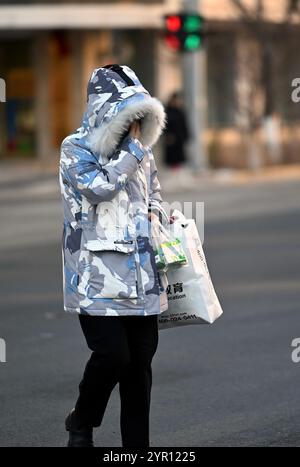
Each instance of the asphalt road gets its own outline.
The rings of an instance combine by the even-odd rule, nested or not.
[[[225,313],[213,326],[191,326],[161,331],[158,350],[154,358],[151,420],[152,446],[300,446],[300,365],[291,361],[291,341],[300,335],[300,253],[299,240],[300,228],[299,181],[233,186],[215,186],[197,191],[169,196],[169,200],[205,201],[205,250],[213,279]],[[55,179],[47,177],[30,184],[6,184],[0,191],[0,279],[1,289],[0,336],[7,341],[7,363],[0,363],[0,446],[65,446],[64,417],[75,401],[78,385],[89,353],[81,334],[77,317],[65,314],[62,309],[60,230],[61,215]],[[118,387],[112,394],[102,426],[96,432],[95,439],[98,446],[120,446]]]

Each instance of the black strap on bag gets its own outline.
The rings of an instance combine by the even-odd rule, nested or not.
[[[116,64],[110,64],[103,67],[111,70],[115,72],[126,82],[128,86],[134,86],[135,84],[133,80],[126,74],[120,65]]]

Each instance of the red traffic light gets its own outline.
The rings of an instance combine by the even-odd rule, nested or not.
[[[175,51],[191,52],[196,51],[202,47],[203,39],[205,35],[204,24],[204,18],[196,12],[187,12],[183,11],[176,14],[168,14],[164,16],[164,25],[165,23],[164,37],[166,45],[171,49]]]
[[[181,47],[181,43],[179,39],[176,35],[171,34],[167,34],[165,37],[165,41],[169,48],[175,50],[179,50]]]
[[[182,23],[181,17],[178,15],[170,15],[166,17],[166,27],[168,31],[173,32],[177,32],[181,29]]]

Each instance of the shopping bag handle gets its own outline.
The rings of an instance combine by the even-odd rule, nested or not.
[[[171,215],[173,217],[175,217],[173,224],[176,223],[180,223],[183,228],[187,227],[188,223],[188,219],[186,219],[186,218],[182,212],[177,209],[174,209]]]
[[[162,225],[162,223],[163,217],[164,219],[166,224],[168,225],[170,224],[170,220],[168,214],[158,200],[151,200],[151,207],[157,208],[157,209],[159,212],[159,220]]]

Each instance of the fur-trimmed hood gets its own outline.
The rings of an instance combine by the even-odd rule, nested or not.
[[[112,156],[118,146],[121,137],[128,128],[133,120],[141,118],[141,143],[145,146],[151,146],[155,144],[166,125],[166,115],[164,107],[158,99],[151,96],[150,94],[143,86],[132,69],[125,65],[121,65],[112,69],[106,68],[98,68],[93,71],[88,84],[87,95],[87,104],[86,111],[83,118],[82,125],[87,135],[86,140],[92,152],[105,158]]]

